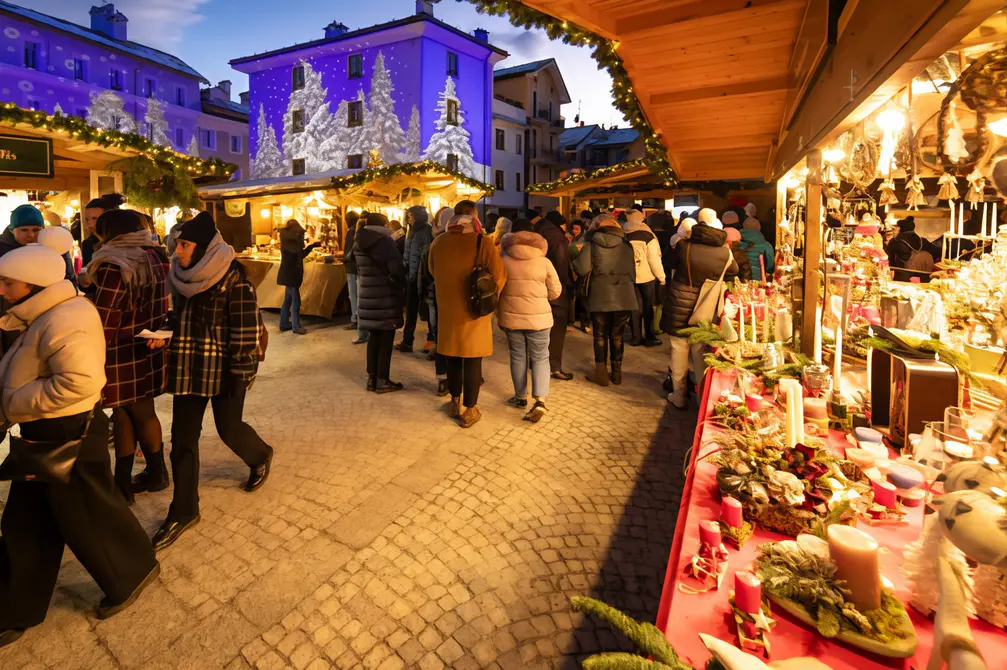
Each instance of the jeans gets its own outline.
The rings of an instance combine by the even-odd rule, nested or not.
[[[174,483],[174,494],[168,513],[168,520],[185,521],[198,516],[199,443],[206,406],[211,403],[214,420],[218,434],[224,444],[251,468],[264,464],[273,451],[242,418],[246,389],[233,390],[230,395],[218,395],[211,398],[192,395],[176,395],[173,400],[171,433],[172,443],[170,458]]]
[[[624,332],[631,315],[630,311],[619,311],[617,312],[600,312],[592,313],[592,319],[595,363],[607,363],[610,348],[612,363],[622,363],[624,351]]]
[[[701,381],[705,372],[705,345],[701,344],[690,345],[687,338],[671,337],[670,375],[673,388],[673,395],[677,404],[684,405],[686,400],[689,368],[692,367],[697,385]]]
[[[640,308],[632,313],[631,330],[634,343],[639,343],[645,340],[652,340],[656,338],[653,327],[654,315],[657,293],[657,280],[636,285],[637,298]]]
[[[528,361],[529,355],[531,360],[532,396],[537,399],[544,399],[548,396],[550,384],[550,330],[546,329],[536,331],[526,330],[505,330],[509,347],[511,374],[516,398],[527,398]]]
[[[405,323],[404,323],[402,343],[411,346],[414,342],[415,332],[418,320],[420,304],[424,298],[419,295],[419,283],[414,279],[408,279],[406,287]],[[428,323],[428,328],[427,339],[432,341],[432,332]]]
[[[280,329],[283,330],[300,330],[301,326],[300,319],[300,308],[301,300],[298,286],[286,286],[280,314]]]
[[[390,380],[390,366],[394,344],[395,330],[373,330],[368,331],[369,335],[367,345],[367,374],[380,380]]]
[[[453,398],[463,397],[463,405],[467,408],[476,407],[482,379],[482,358],[467,358],[444,356],[450,393]]]
[[[570,302],[564,297],[557,301],[559,304],[551,304],[554,323],[551,329],[548,347],[551,372],[562,372],[562,360],[568,322]]]
[[[349,298],[351,310],[351,322],[356,323],[358,319],[357,309],[358,305],[358,291],[357,274],[347,274],[347,282]]]

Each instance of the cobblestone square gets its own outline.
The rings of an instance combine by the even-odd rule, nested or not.
[[[503,405],[512,392],[505,342],[498,334],[494,356],[484,362],[483,420],[467,432],[451,421],[437,396],[433,365],[420,353],[394,355],[391,376],[407,386],[403,392],[382,396],[365,392],[364,351],[341,326],[315,321],[304,338],[276,332],[276,314],[265,314],[271,334],[268,357],[248,398],[245,417],[276,450],[271,477],[263,489],[251,495],[238,490],[248,469],[218,440],[208,411],[201,446],[201,522],[159,556],[163,573],[132,609],[104,622],[91,613],[102,594],[68,550],[47,620],[0,654],[0,668],[323,669],[574,668],[587,653],[624,647],[626,642],[569,609],[569,597],[589,593],[650,622],[655,617],[681,494],[684,459],[695,428],[694,414],[670,410],[660,387],[669,347],[626,349],[624,385],[599,388],[583,379],[590,366],[591,338],[578,331],[567,336],[566,369],[577,374],[574,382],[553,381],[546,417],[537,425],[521,421],[521,411]],[[139,495],[134,510],[149,534],[159,526],[170,502],[170,491]],[[170,435],[171,397],[157,401],[167,443]]]

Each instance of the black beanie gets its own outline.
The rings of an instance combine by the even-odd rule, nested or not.
[[[218,232],[212,217],[208,211],[201,211],[192,219],[184,223],[180,224],[180,232],[176,240],[184,240],[194,243],[204,251],[216,236]]]
[[[135,232],[146,228],[140,215],[132,210],[108,209],[98,217],[94,231],[106,242],[120,235]]]
[[[555,210],[551,210],[545,214],[544,218],[557,226],[564,226],[567,222],[566,218],[559,212]]]

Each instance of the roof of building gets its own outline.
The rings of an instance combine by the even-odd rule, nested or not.
[[[567,88],[558,64],[554,58],[549,58],[510,67],[494,70],[494,81],[529,74],[533,74],[551,67],[555,69],[558,84],[561,88],[562,100],[568,103],[572,101]]]
[[[479,45],[484,46],[495,52],[504,56],[510,55],[507,52],[475,37],[428,14],[415,14],[404,18],[348,32],[343,34],[295,44],[290,46],[249,56],[233,59],[228,62],[232,65],[251,62],[278,55],[299,51],[307,48],[349,40],[394,28],[424,21],[429,22]]]
[[[569,146],[573,146],[578,145],[590,135],[590,133],[599,127],[596,125],[584,125],[565,129],[561,134],[559,138],[559,146],[565,148]]]
[[[208,80],[182,60],[170,54],[132,41],[115,39],[86,27],[26,8],[0,0],[0,12],[8,12],[22,18],[72,35],[88,41],[121,51],[135,57],[156,63],[165,68],[173,70],[208,84]]]
[[[639,132],[631,128],[609,129],[603,129],[596,124],[567,128],[559,137],[559,146],[565,149],[579,149],[587,146],[598,147],[624,146],[632,143],[639,138]]]
[[[201,99],[202,112],[213,115],[221,115],[221,112],[229,118],[240,117],[247,122],[249,114],[249,106],[231,101],[216,99]]]

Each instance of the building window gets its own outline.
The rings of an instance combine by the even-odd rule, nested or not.
[[[447,124],[456,126],[459,125],[458,110],[459,109],[457,100],[449,99],[447,102]]]
[[[149,98],[156,98],[157,89],[155,80],[149,78],[145,78],[143,91],[144,97]]]
[[[521,155],[523,154],[523,135],[520,133],[518,133],[515,138],[516,140],[515,146],[516,154]]]
[[[347,127],[357,127],[362,126],[363,120],[363,103],[360,101],[355,101],[348,104],[348,116]]]
[[[503,170],[495,170],[495,186],[497,191],[503,191],[504,189],[505,174]]]
[[[349,79],[363,78],[363,71],[362,54],[354,54],[348,56],[347,75]]]
[[[109,75],[109,89],[116,91],[123,91],[123,72],[117,69],[111,69]]]
[[[353,154],[347,156],[347,169],[361,169],[363,166],[363,154]]]
[[[38,55],[39,51],[39,44],[32,42],[25,42],[24,55],[24,67],[31,69],[39,69]]]
[[[242,154],[242,146],[243,144],[241,135],[232,135],[230,139],[231,153],[236,154]]]
[[[207,149],[214,150],[216,149],[216,132],[211,129],[199,129],[200,142],[200,146]]]
[[[298,159],[294,159],[292,163],[292,174],[296,176],[297,175],[304,175],[306,171],[305,159],[300,158]]]
[[[81,81],[86,81],[86,63],[84,59],[80,58],[74,58],[74,80]]]
[[[305,82],[304,67],[299,65],[294,67],[292,70],[292,90],[298,90],[305,88]]]
[[[183,128],[175,128],[175,145],[180,148],[184,146],[184,132]]]
[[[186,93],[185,89],[181,87],[176,87],[176,104],[183,107],[186,106]]]
[[[506,151],[506,146],[505,131],[502,129],[495,129],[495,137],[496,149],[502,151]]]
[[[447,154],[446,165],[449,170],[458,171],[459,167],[459,160],[457,155],[452,153]]]
[[[522,177],[520,172],[515,173],[515,187],[517,192],[522,192]]]
[[[457,77],[458,75],[458,53],[448,51],[447,56],[447,75]]]
[[[292,132],[296,133],[300,133],[304,132],[306,123],[305,120],[305,112],[302,110],[294,110],[292,114]]]

